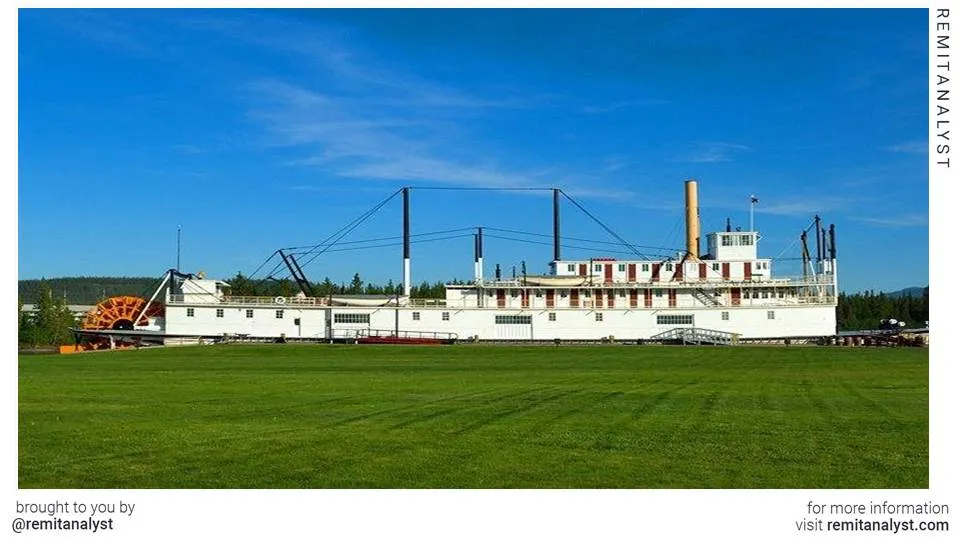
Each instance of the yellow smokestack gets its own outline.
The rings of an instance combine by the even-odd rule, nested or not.
[[[699,239],[700,233],[699,220],[697,184],[696,180],[691,179],[685,182],[687,250],[690,256],[695,259],[699,259]]]

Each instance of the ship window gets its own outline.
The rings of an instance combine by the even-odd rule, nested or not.
[[[721,312],[721,318],[722,320],[727,321],[729,320],[729,313],[728,311],[725,311]]]
[[[275,315],[276,318],[278,319],[282,319],[284,314],[283,310],[276,310]]]
[[[619,264],[618,267],[618,271],[621,272],[625,272],[626,270],[626,265],[624,264]]]
[[[420,319],[420,312],[412,312],[412,320],[417,321],[421,320]]]
[[[763,269],[767,269],[768,267],[768,263],[763,261],[762,266]]]
[[[733,245],[732,241],[732,237],[728,235],[724,235],[720,238],[722,238],[722,245],[725,246],[729,246]]]
[[[780,298],[784,298],[785,295],[784,294],[783,290],[780,290],[778,293],[778,297]]]
[[[567,296],[567,292],[564,290],[565,291],[561,291],[560,296],[562,298],[566,298]]]
[[[532,315],[495,315],[495,324],[532,324]]]
[[[334,323],[341,324],[370,324],[370,314],[345,313],[334,313]]]
[[[512,298],[516,298],[518,295],[518,291],[516,290],[512,290],[511,292],[511,296]]]
[[[694,315],[657,315],[657,325],[692,325],[694,320]]]
[[[773,311],[767,311],[767,317],[770,321],[771,320],[775,319],[775,312]]]
[[[746,246],[750,246],[753,245],[753,236],[751,235],[741,235],[740,240],[740,245]]]
[[[491,290],[492,291],[488,291],[488,297],[492,297],[491,298],[494,296],[494,292]]]
[[[252,309],[247,309],[246,312],[246,318],[253,318],[254,316],[254,310]]]
[[[712,266],[712,270],[714,271],[718,271],[720,270],[720,266],[719,263],[713,263]]]
[[[596,272],[600,272],[602,269],[602,265],[600,264],[596,264],[594,265],[594,269]]]
[[[662,297],[662,289],[656,289],[655,292],[655,296],[658,297]]]
[[[768,299],[768,293],[767,291],[763,291],[762,294],[762,298],[766,299],[767,297]]]
[[[620,290],[619,293],[619,297],[621,298],[625,298],[625,292],[624,290]]]
[[[761,268],[761,263],[757,261],[755,266],[757,270],[760,270]]]
[[[223,318],[224,316],[224,309],[220,308],[216,309],[216,317],[219,318]]]
[[[649,264],[642,264],[641,269],[641,271],[645,272],[649,271]]]
[[[186,316],[189,317],[194,317],[195,313],[195,312],[194,308],[187,308],[186,312]]]
[[[752,296],[752,298],[757,299],[759,298],[759,294],[758,291],[753,291]]]
[[[568,264],[567,267],[567,271],[570,272],[575,272],[575,264]]]
[[[665,266],[665,270],[667,271],[671,271],[673,270],[673,266],[672,263],[667,263]]]
[[[445,312],[447,311],[443,312],[442,313],[442,320],[444,321],[448,321],[450,320],[450,316],[449,312]]]
[[[588,298],[591,296],[591,292],[588,288],[587,290],[584,290],[584,296]]]
[[[538,298],[542,297],[542,290],[539,290],[539,289],[535,291],[535,297]]]
[[[600,322],[604,321],[603,320],[603,313],[598,313],[595,313],[595,321]]]
[[[552,312],[548,313],[548,321],[553,322],[557,321],[556,320],[556,313]]]

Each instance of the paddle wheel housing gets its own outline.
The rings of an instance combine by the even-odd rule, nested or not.
[[[163,304],[155,302],[149,305],[147,312],[142,313],[147,306],[147,301],[142,298],[133,296],[119,296],[105,299],[92,308],[85,316],[81,324],[81,328],[90,329],[133,330],[135,326],[145,326],[149,324],[149,318],[162,317],[165,310]]]

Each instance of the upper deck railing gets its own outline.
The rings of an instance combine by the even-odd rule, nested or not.
[[[534,288],[547,289],[551,288],[564,289],[589,288],[695,288],[738,287],[767,287],[772,286],[791,287],[824,286],[833,284],[833,275],[828,275],[789,276],[771,277],[758,276],[752,279],[733,278],[725,279],[712,277],[705,279],[686,278],[679,280],[674,280],[669,275],[658,281],[647,280],[643,281],[606,281],[601,277],[585,278],[582,284],[537,284],[526,282],[521,278],[502,280],[486,280],[478,284],[484,288]],[[460,288],[468,288],[477,287],[477,282],[452,286]]]

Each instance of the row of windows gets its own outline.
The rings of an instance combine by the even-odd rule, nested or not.
[[[532,324],[532,315],[496,315],[495,318],[495,324]]]
[[[340,313],[334,313],[334,323],[341,324],[370,324],[370,314]],[[688,324],[692,325],[694,320],[693,315],[657,315],[657,324],[668,325]],[[495,324],[532,324],[532,316],[527,315],[495,315]],[[730,315],[728,311],[722,311],[721,320],[730,321]],[[556,312],[548,312],[548,321],[556,322]],[[219,307],[216,311],[216,317],[223,318],[225,310]],[[246,309],[246,318],[254,318],[254,309]],[[449,312],[441,312],[442,321],[450,321]],[[275,310],[275,316],[278,320],[283,318],[283,310]],[[770,321],[775,319],[775,311],[767,311],[767,317]],[[597,312],[594,321],[603,322],[603,313]],[[187,317],[194,317],[195,313],[194,308],[187,308]],[[420,312],[412,312],[412,318],[416,321],[420,321]],[[766,298],[766,292],[763,297]]]
[[[215,314],[216,318],[224,318],[225,314],[225,310],[222,308],[217,308]],[[254,317],[254,309],[245,309],[245,317],[249,319]],[[195,308],[187,308],[186,313],[186,317],[195,317]],[[275,310],[275,318],[280,319],[284,319],[284,310]]]
[[[334,323],[341,324],[370,324],[370,314],[343,313],[334,313]]]
[[[768,269],[768,262],[756,262],[755,267],[757,270]],[[717,273],[721,270],[721,263],[712,263],[710,268]],[[570,273],[576,273],[576,264],[567,264],[567,271]],[[671,263],[664,263],[664,268],[667,272],[674,270],[674,265]],[[650,264],[646,263],[641,265],[641,272],[648,272],[650,269]],[[603,271],[603,265],[599,264],[594,264],[594,271],[599,273]],[[626,264],[618,264],[618,271],[622,273],[626,271]],[[730,245],[732,244],[725,243],[722,245]],[[752,245],[748,243],[742,245]],[[752,237],[747,236],[748,239]]]
[[[567,272],[571,273],[575,273],[577,271],[576,264],[567,264]],[[650,270],[650,263],[645,263],[641,265],[641,271],[646,272]],[[603,271],[603,264],[594,264],[594,271],[599,272]],[[618,264],[618,272],[626,272],[626,264]]]
[[[657,315],[657,324],[662,325],[694,325],[694,315]]]
[[[788,295],[793,296],[794,294],[788,290],[782,289],[777,289],[773,291],[764,290],[760,291],[756,290],[743,292],[742,298],[750,298],[752,293],[752,298],[756,299],[761,298],[783,298]],[[587,298],[591,298],[593,289],[577,289],[582,297]],[[663,296],[663,289],[653,289],[653,295],[659,298]],[[620,289],[616,291],[619,298],[626,298],[626,290]],[[559,293],[559,298],[566,298],[568,295],[565,289]],[[488,290],[488,297],[494,297],[494,290]],[[538,299],[542,296],[539,289],[535,295]],[[518,293],[514,290],[512,297],[517,297]],[[713,294],[720,297],[721,293],[718,291]]]
[[[721,236],[721,244],[724,246],[749,246],[753,245],[753,235],[730,235],[726,234]]]

